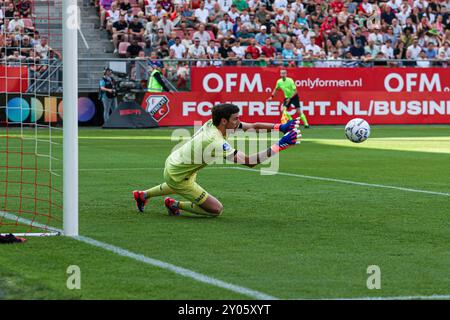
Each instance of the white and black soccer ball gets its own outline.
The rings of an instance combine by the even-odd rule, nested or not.
[[[367,140],[370,135],[370,126],[366,120],[360,118],[356,118],[351,120],[350,120],[345,127],[345,136],[351,141],[355,143],[360,143],[366,140]]]

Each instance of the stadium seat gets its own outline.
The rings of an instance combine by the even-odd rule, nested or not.
[[[32,20],[28,18],[23,18],[25,19],[22,19],[24,23],[25,28],[29,28],[27,29],[33,28],[33,24]]]
[[[207,30],[207,32],[210,36],[211,40],[215,40],[215,36],[213,32],[211,30]]]
[[[119,44],[118,51],[119,55],[123,55],[124,56],[126,55],[128,46],[130,46],[130,43],[128,42],[122,42]]]

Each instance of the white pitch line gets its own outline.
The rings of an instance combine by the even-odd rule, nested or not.
[[[376,184],[339,179],[323,177],[304,175],[291,173],[279,172],[275,172],[274,175],[278,175],[294,177],[308,179],[341,183],[355,185],[370,187],[393,189],[402,191],[420,193],[444,196],[450,197],[450,193],[432,191],[417,189],[395,186]],[[142,168],[82,168],[78,170],[82,172],[85,171],[87,172],[92,171],[134,171],[157,170],[164,170],[164,167],[144,167]],[[255,169],[240,167],[236,167],[231,166],[227,167],[206,167],[205,169],[213,170],[214,169],[223,169],[240,170],[254,172],[260,172],[260,170],[273,173],[272,171],[261,169]],[[20,171],[20,169],[4,169],[0,171]],[[63,169],[54,169],[51,171],[60,171]],[[23,170],[26,171],[34,171],[32,170]]]
[[[71,237],[70,238],[114,253],[121,256],[125,257],[150,265],[164,269],[185,277],[204,283],[208,284],[237,293],[253,298],[261,300],[279,300],[276,297],[254,290],[233,284],[184,268],[140,254],[135,253],[125,249],[84,236]],[[0,217],[10,220],[19,222],[24,224],[57,232],[63,235],[63,230],[56,228],[46,226],[39,223],[28,220],[6,212],[0,211]]]
[[[429,194],[436,195],[445,196],[450,197],[450,193],[439,192],[424,190],[402,187],[386,185],[379,184],[375,184],[360,182],[353,181],[349,180],[337,179],[324,177],[312,176],[291,173],[279,172],[275,172],[274,175],[278,175],[294,177],[308,179],[324,181],[341,183],[355,185],[370,187],[383,188],[392,189],[410,192]],[[218,168],[239,170],[255,172],[260,172],[260,170],[256,169],[236,167],[220,167]],[[262,171],[271,172],[273,171],[265,170],[261,169]]]

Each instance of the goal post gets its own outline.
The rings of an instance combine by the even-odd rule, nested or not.
[[[77,0],[63,0],[63,19],[62,23],[63,31],[63,96],[64,105],[63,128],[63,178],[64,182],[63,187],[63,225],[64,235],[69,236],[78,236],[78,110],[78,40],[77,40],[79,25],[79,9],[77,5]]]
[[[26,28],[22,34],[15,34],[9,31],[0,34],[0,44],[7,43],[8,55],[0,55],[0,234],[12,234],[20,236],[51,236],[55,235],[78,236],[78,45],[77,40],[80,18],[80,11],[76,0],[41,0],[32,2],[31,13],[28,17],[24,17]]]

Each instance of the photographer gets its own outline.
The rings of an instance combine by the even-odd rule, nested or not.
[[[110,68],[106,68],[104,72],[104,76],[102,78],[99,83],[99,98],[102,102],[104,107],[104,123],[106,123],[109,118],[111,112],[112,112],[117,108],[116,87],[115,81],[112,77],[112,71]]]

